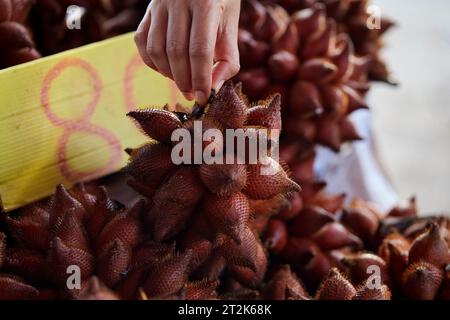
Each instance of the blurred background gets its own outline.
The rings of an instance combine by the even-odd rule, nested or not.
[[[381,84],[374,85],[369,98],[373,114],[374,128],[378,142],[378,148],[396,190],[402,199],[416,195],[421,212],[428,213],[450,212],[450,60],[450,20],[448,16],[450,9],[450,0],[434,0],[430,1],[418,0],[375,0],[374,4],[380,7],[381,13],[394,19],[399,25],[387,34],[384,55],[400,86],[391,88]]]

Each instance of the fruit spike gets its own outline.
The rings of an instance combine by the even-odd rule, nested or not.
[[[319,289],[316,298],[319,300],[352,300],[355,295],[356,295],[356,291],[353,285],[336,269],[332,269],[329,274],[327,278],[324,280]]]
[[[132,259],[133,249],[143,242],[143,226],[141,222],[144,202],[139,202],[129,210],[108,198],[105,188],[80,185],[69,191],[60,185],[51,199],[26,207],[16,215],[5,218],[11,234],[11,243],[3,250],[4,240],[2,235],[0,244],[1,272],[13,273],[13,277],[2,276],[0,287],[3,294],[1,299],[14,298],[44,298],[49,297],[76,298],[79,294],[94,295],[95,286],[88,290],[68,289],[67,283],[71,266],[78,266],[80,272],[82,289],[88,287],[90,278],[95,275],[112,290],[124,281]],[[11,287],[10,295],[5,291]]]
[[[449,299],[449,277],[450,265],[442,266],[442,259],[438,260],[429,255],[420,256],[420,262],[411,262],[408,266],[408,253],[421,252],[426,245],[431,252],[445,252],[440,249],[442,244],[440,234],[445,234],[448,226],[448,218],[443,217],[419,218],[409,223],[411,229],[416,231],[408,236],[408,229],[404,236],[397,230],[382,239],[378,249],[380,256],[370,252],[341,252],[332,254],[336,260],[340,262],[338,268],[332,268],[327,276],[322,279],[322,283],[315,295],[316,299],[333,300],[372,300],[411,299],[418,300]],[[304,297],[295,297],[280,289],[283,285],[281,274],[284,274],[288,279],[286,270],[274,273],[269,279],[267,290],[269,294],[277,292],[275,296],[268,297],[283,299],[304,299]],[[289,252],[310,252],[316,258],[322,255],[308,238],[293,238]],[[415,243],[416,248],[412,249],[411,243]],[[362,207],[362,203],[358,201],[358,207]],[[439,229],[439,234],[435,231]],[[287,293],[284,297],[283,292]],[[308,280],[305,276],[303,279]]]
[[[299,143],[309,144],[310,148],[315,144],[322,144],[336,151],[340,150],[342,143],[361,139],[354,126],[346,117],[355,110],[368,107],[363,98],[368,89],[368,71],[370,60],[356,55],[353,43],[349,36],[338,28],[335,21],[327,16],[324,6],[317,2],[309,8],[288,15],[285,9],[275,4],[264,5],[253,0],[244,1],[239,38],[242,66],[242,71],[237,77],[243,84],[244,91],[253,99],[260,99],[272,92],[282,93],[283,107],[283,117],[285,128],[282,141],[299,140]],[[307,121],[314,132],[303,134],[299,128]],[[261,26],[256,25],[253,20],[261,21]],[[277,23],[273,23],[275,16]]]
[[[133,181],[144,187],[150,185],[154,192],[150,195],[147,191],[142,194],[150,198],[152,204],[145,220],[153,230],[154,239],[158,241],[179,240],[184,249],[193,251],[190,266],[197,270],[188,270],[196,274],[209,275],[209,280],[216,280],[219,274],[212,270],[221,270],[222,262],[231,269],[236,278],[242,282],[254,285],[263,280],[267,262],[266,255],[256,230],[264,230],[269,217],[276,212],[284,197],[301,188],[291,180],[281,165],[269,155],[256,164],[240,163],[229,164],[171,165],[167,157],[163,158],[157,155],[162,148],[168,156],[171,146],[177,146],[168,139],[174,130],[181,126],[174,114],[169,112],[165,107],[165,111],[147,110],[136,112],[130,114],[151,138],[161,137],[162,141],[146,145],[131,153],[131,159],[125,171]],[[281,129],[280,97],[276,95],[253,106],[249,105],[239,86],[235,86],[230,82],[226,82],[221,89],[210,101],[201,113],[187,115],[182,126],[194,139],[199,122],[204,131],[208,129],[215,129],[223,133],[228,129],[254,130],[265,129],[270,133],[267,138],[273,140],[277,139],[276,131]],[[235,161],[244,159],[238,157],[239,146],[222,154]],[[144,288],[148,296],[155,296],[174,294],[164,290],[154,293],[149,286]],[[216,144],[217,150],[226,150],[226,143],[222,146]],[[202,150],[210,147],[212,142],[202,144]],[[264,170],[271,170],[274,174],[264,175]],[[246,141],[244,148],[247,153],[250,149]],[[273,146],[268,144],[266,151],[271,152]],[[141,192],[142,187],[135,190]]]
[[[286,300],[290,299],[301,300],[308,300],[310,299],[308,294],[304,288],[301,282],[291,270],[290,265],[284,265],[273,275],[268,285],[266,290],[265,297],[270,300]]]
[[[379,288],[370,288],[366,286],[361,286],[355,289],[357,289],[356,295],[353,298],[353,300],[391,300],[392,295],[388,286],[384,285],[383,285]]]
[[[416,231],[412,235],[406,236],[397,231],[393,231],[382,240],[377,250],[380,256],[370,253],[358,253],[345,256],[342,261],[348,274],[354,285],[358,285],[370,277],[365,271],[369,265],[379,266],[382,288],[387,284],[392,292],[394,298],[407,298],[417,300],[431,300],[438,298],[449,299],[445,296],[447,264],[445,263],[448,256],[448,246],[442,236],[447,231],[448,218],[431,218],[421,219],[417,218],[416,221],[410,222],[410,228]],[[364,290],[365,295],[381,295],[384,290],[376,292]],[[410,220],[412,218],[402,218]]]
[[[245,222],[238,242],[225,234],[217,232],[206,218],[203,206],[188,223],[184,231],[165,243],[151,241],[152,234],[142,222],[147,206],[141,201],[128,209],[108,198],[104,188],[80,185],[69,191],[61,186],[51,200],[33,204],[5,220],[10,228],[0,235],[0,300],[17,299],[107,299],[261,299],[311,300],[298,275],[292,274],[291,267],[306,280],[311,294],[318,299],[358,300],[421,299],[448,299],[450,267],[444,265],[448,248],[444,238],[450,221],[446,218],[407,218],[409,225],[382,237],[378,248],[379,256],[350,247],[328,250],[328,244],[342,241],[342,234],[322,248],[323,242],[314,242],[317,232],[330,225],[334,227],[340,220],[340,216],[311,206],[311,196],[292,222],[301,217],[308,223],[301,229],[300,219],[288,229],[282,216],[270,219],[264,234],[267,238],[264,245],[253,228],[253,216]],[[67,267],[75,264],[81,268],[81,288],[69,290],[67,286]],[[99,212],[105,219],[95,220],[100,234],[94,238],[86,229]],[[36,234],[46,234],[52,241],[33,245],[29,240]],[[353,210],[369,209],[370,205],[356,200],[352,205]],[[51,229],[49,223],[52,213],[61,218],[55,228]],[[381,279],[368,272],[369,268],[379,267]],[[55,204],[62,204],[66,214],[55,214]],[[308,284],[313,280],[323,283],[317,291]],[[270,260],[266,251],[266,246],[279,256]],[[281,259],[290,257],[291,265],[278,265]],[[291,231],[303,236],[290,236],[286,245],[286,236]],[[365,229],[365,224],[352,224],[356,232],[358,228]],[[244,196],[242,192],[236,194],[240,204]],[[325,202],[326,195],[321,195],[321,203]],[[33,221],[34,228],[28,228]],[[5,234],[11,235],[7,240]]]

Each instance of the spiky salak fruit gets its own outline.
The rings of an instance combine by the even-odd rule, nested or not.
[[[433,300],[435,299],[444,278],[444,272],[441,268],[437,267],[432,264],[424,262],[412,264],[404,271],[403,276],[402,287],[405,295],[410,299],[415,300]]]
[[[325,279],[322,283],[316,295],[316,300],[352,300],[356,294],[356,290],[352,284],[340,273],[338,269],[333,268]]]
[[[124,280],[131,262],[133,251],[143,241],[144,233],[141,217],[143,213],[144,201],[139,201],[129,210],[110,199],[105,189],[87,185],[80,185],[69,191],[60,184],[51,199],[31,205],[6,218],[8,229],[12,241],[0,255],[4,257],[0,272],[15,276],[2,278],[0,289],[3,299],[20,297],[24,299],[31,298],[36,299],[50,297],[75,298],[82,292],[85,298],[105,292],[98,283],[90,277],[95,276],[111,290],[116,289]]]
[[[37,299],[41,300],[64,299],[98,300],[137,299],[144,293],[148,299],[215,299],[218,295],[216,291],[219,284],[218,280],[208,280],[190,281],[193,269],[198,262],[200,252],[188,249],[178,253],[174,243],[166,244],[152,241],[152,233],[144,222],[145,203],[142,199],[129,209],[110,199],[105,188],[91,185],[79,185],[69,191],[60,185],[51,199],[35,203],[6,218],[7,233],[11,235],[11,242],[7,244],[5,234],[0,233],[0,300],[15,299]],[[256,238],[251,239],[251,232],[245,238],[247,246],[239,252],[233,252],[233,257],[240,258],[253,268],[252,261],[252,252],[259,244]],[[198,242],[188,242],[194,248],[199,249]],[[231,248],[224,243],[224,247]]]
[[[384,215],[369,203],[355,198],[349,206],[344,205],[345,195],[331,196],[321,191],[324,185],[319,183],[313,183],[306,177],[310,174],[304,174],[303,190],[298,194],[299,200],[291,199],[292,205],[280,211],[279,215],[272,218],[264,235],[265,242],[270,252],[292,266],[293,270],[303,279],[310,290],[314,291],[333,266],[348,273],[349,269],[354,272],[350,275],[353,285],[358,286],[370,276],[364,268],[369,264],[379,265],[382,272],[382,280],[384,284],[390,285],[391,276],[384,259],[388,259],[388,253],[384,253],[383,258],[359,253],[360,249],[372,250],[378,246],[378,231]],[[305,172],[309,170],[301,169]],[[402,268],[399,273],[403,272]]]
[[[79,300],[94,300],[96,301],[101,300],[105,300],[109,301],[114,300],[119,300],[119,297],[102,283],[98,278],[94,276],[90,279],[87,282],[84,286],[83,290],[79,294],[77,298]]]
[[[377,282],[378,280],[382,284],[390,286],[390,277],[387,263],[380,257],[375,254],[366,252],[358,252],[358,253],[346,255],[343,259],[342,262],[352,283],[356,286],[365,285],[367,281],[370,281],[370,277],[374,274],[378,277]]]
[[[21,1],[13,0],[0,0],[0,69],[12,66],[34,60],[40,58],[40,54],[35,48],[35,43],[32,34],[27,25],[29,21],[29,13],[36,0],[25,0]]]
[[[446,268],[449,263],[449,249],[446,236],[448,235],[448,219],[443,217],[433,218],[415,218],[409,213],[403,217],[388,217],[381,221],[381,227],[378,232],[382,237],[379,243],[377,253],[362,252],[345,255],[341,261],[344,266],[344,270],[353,284],[359,288],[369,282],[388,287],[394,298],[406,298],[416,300],[449,299],[441,292],[445,292],[446,280]],[[382,296],[385,290],[370,291],[364,290],[364,296]]]
[[[353,300],[391,300],[392,296],[392,294],[390,291],[389,287],[385,285],[381,285],[383,286],[379,287],[370,288],[367,286],[361,286],[356,288],[357,292],[353,298]]]
[[[283,265],[274,274],[269,281],[267,286],[265,290],[265,299],[272,300],[310,300],[309,294],[307,292],[299,278],[292,272],[289,265]]]
[[[132,31],[136,29],[145,12],[148,2],[145,0],[129,0],[121,1],[113,0],[95,1],[73,0],[36,0],[36,5],[33,9],[33,29],[38,36],[38,42],[42,50],[43,54],[47,55],[77,47],[93,42],[101,40],[120,34]],[[79,6],[82,10],[74,11],[73,5]]]
[[[327,17],[332,18],[337,24],[339,31],[349,34],[355,46],[355,51],[357,55],[366,57],[370,60],[369,69],[369,78],[372,80],[381,81],[395,85],[396,81],[392,77],[385,63],[382,59],[380,54],[384,44],[383,37],[385,33],[393,27],[395,23],[380,12],[378,8],[374,7],[370,9],[371,1],[367,0],[273,0],[269,0],[270,3],[276,3],[282,6],[292,13],[302,9],[313,8],[318,5],[323,5],[326,11]]]
[[[388,286],[383,284],[376,286],[372,286],[367,282],[362,282],[360,285],[356,286],[349,281],[344,274],[341,273],[338,269],[334,268],[329,273],[327,277],[323,281],[316,294],[316,299],[319,300],[391,300],[392,295]]]
[[[448,218],[416,218],[417,221],[411,223],[411,217],[399,218],[406,220],[408,226],[406,228],[400,223],[396,225],[403,227],[399,230],[393,230],[382,240],[378,250],[380,256],[379,260],[386,262],[386,268],[379,266],[383,273],[387,270],[391,279],[390,287],[395,296],[404,297],[415,300],[419,300],[448,299],[448,296],[439,292],[445,292],[446,282],[446,271],[450,262],[449,257],[449,248],[446,237],[448,234],[447,226],[448,222]]]
[[[304,148],[312,149],[315,144],[322,144],[336,151],[340,149],[342,143],[361,139],[352,123],[346,117],[355,110],[368,107],[363,97],[369,88],[368,79],[369,58],[355,55],[353,42],[347,33],[339,31],[334,20],[327,17],[325,6],[319,3],[290,15],[279,5],[264,5],[255,0],[245,0],[243,4],[239,41],[242,69],[237,78],[243,83],[244,92],[254,99],[259,99],[269,93],[278,92],[282,94],[283,101],[284,141],[299,143]],[[295,158],[302,157],[300,152]]]
[[[375,245],[377,233],[379,229],[381,220],[383,216],[374,206],[369,203],[356,198],[349,206],[344,208],[340,221],[350,230],[364,241],[366,248],[371,248]]]
[[[447,230],[442,228],[436,223],[430,223],[427,227],[426,231],[415,239],[412,243],[409,251],[408,262],[410,264],[422,261],[426,261],[438,267],[444,267],[450,264],[450,256],[449,247],[443,233],[447,233]]]
[[[435,221],[428,223],[421,233],[412,240],[408,255],[408,264],[402,275],[400,281],[403,294],[408,298],[416,300],[432,300],[437,298],[440,289],[445,283],[446,268],[450,261],[449,247],[445,236],[447,233],[446,225],[447,219],[442,219],[445,224],[444,228]]]
[[[417,207],[416,198],[412,197],[406,204],[402,204],[393,208],[388,214],[388,217],[396,218],[407,217],[416,217],[417,215]]]
[[[22,300],[37,299],[39,293],[37,289],[27,284],[21,279],[19,277],[5,274],[0,274],[0,300]]]
[[[250,106],[239,87],[227,81],[203,111],[197,106],[191,114],[169,112],[168,107],[163,110],[149,109],[129,113],[146,135],[155,140],[131,152],[131,159],[124,171],[130,178],[129,184],[138,192],[150,199],[151,207],[146,217],[147,225],[151,227],[155,241],[164,242],[177,240],[184,251],[177,260],[184,261],[185,274],[171,272],[170,276],[180,275],[176,282],[171,280],[171,286],[177,283],[177,289],[181,289],[191,272],[201,279],[217,280],[224,269],[228,269],[235,278],[246,286],[257,287],[264,278],[267,265],[267,255],[257,232],[264,230],[270,216],[277,212],[277,207],[288,194],[301,190],[299,186],[289,178],[282,165],[272,158],[273,142],[277,140],[281,127],[280,96],[276,95]],[[260,150],[265,154],[252,164],[249,159],[251,148],[248,141],[235,140],[231,148],[229,140],[212,139],[202,134],[214,131],[223,137],[232,129],[245,133],[254,133],[259,142],[266,140],[267,144]],[[190,141],[182,151],[183,159],[182,164],[175,164],[171,157],[173,153],[180,154],[180,143],[172,142],[172,134],[186,133]],[[196,163],[195,148],[200,149],[200,158],[208,151],[222,159],[218,164],[209,164],[202,159]],[[163,296],[171,293],[162,288],[157,290],[158,286],[149,285],[144,287],[148,296]],[[196,146],[194,141],[199,135],[202,140]],[[189,250],[191,259],[182,259]],[[155,281],[160,282],[160,275],[154,274]],[[227,158],[232,160],[230,164],[222,164]],[[245,150],[245,156],[238,153],[239,149]],[[167,272],[168,266],[160,271]]]
[[[309,289],[315,289],[329,272],[331,268],[336,267],[342,268],[342,257],[347,253],[359,250],[363,248],[363,243],[361,239],[347,229],[339,220],[335,214],[317,206],[308,206],[302,209],[293,219],[287,222],[279,219],[275,217],[270,220],[269,226],[265,235],[266,242],[270,244],[269,249],[271,253],[282,258],[284,262],[291,264],[294,271],[304,280]]]

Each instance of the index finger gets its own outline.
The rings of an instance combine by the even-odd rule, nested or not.
[[[192,82],[192,87],[195,94],[196,101],[200,104],[206,104],[210,95],[212,84],[212,72],[215,48],[222,9],[219,1],[209,1],[195,7],[192,14],[192,21],[189,51],[191,68]]]

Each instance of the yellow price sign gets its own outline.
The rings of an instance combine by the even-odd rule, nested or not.
[[[132,34],[128,34],[0,71],[0,196],[3,209],[9,211],[50,195],[57,184],[62,183],[69,187],[75,183],[94,179],[116,171],[125,165],[128,158],[123,150],[128,147],[136,147],[147,140],[124,114],[137,107],[161,106],[167,103],[187,103],[177,90],[173,82],[163,77],[145,66],[139,56],[135,47]]]

